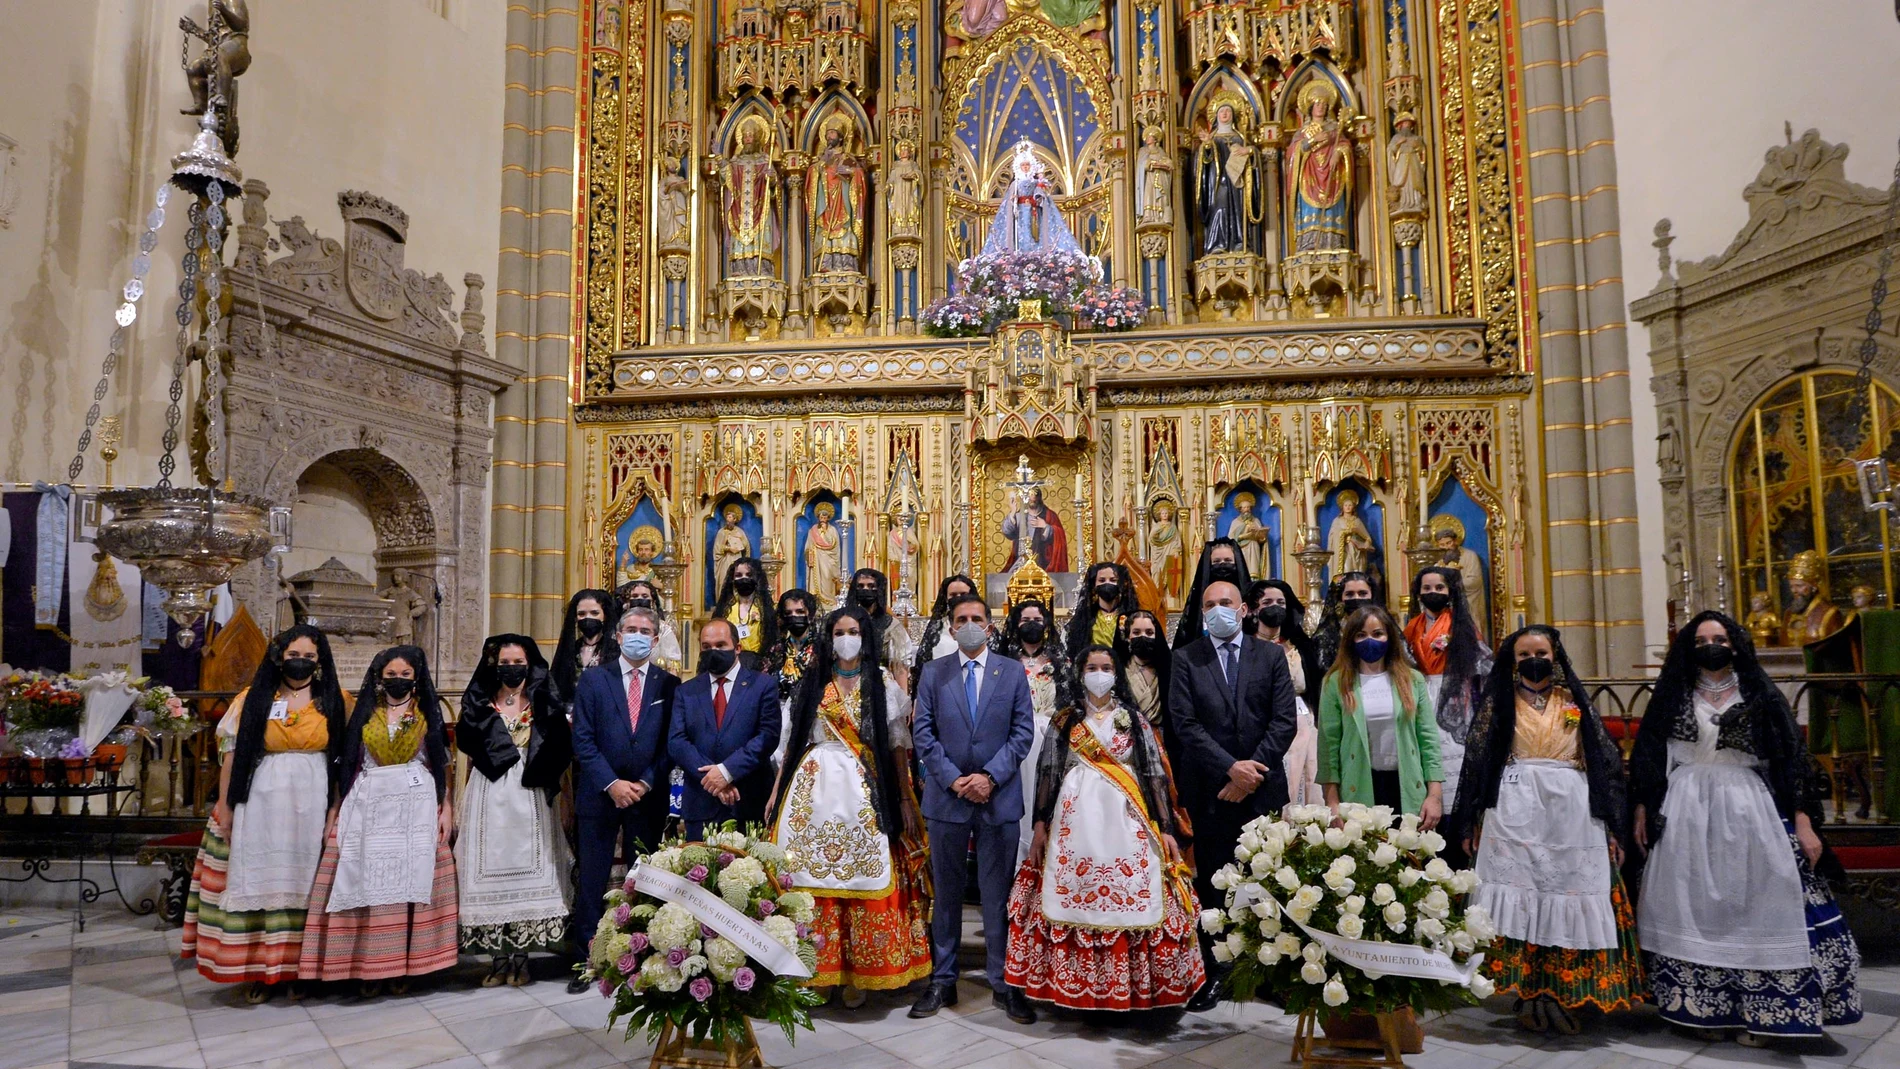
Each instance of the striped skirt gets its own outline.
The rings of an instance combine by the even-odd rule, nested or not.
[[[430,902],[425,907],[411,903],[364,907],[332,913],[326,911],[337,872],[339,845],[334,834],[327,840],[312,891],[297,975],[313,981],[374,981],[426,974],[454,966],[458,959],[458,914],[457,877],[453,853],[447,844],[437,844]]]
[[[229,844],[215,822],[208,821],[190,885],[182,938],[181,957],[196,960],[198,971],[210,980],[224,983],[247,982],[278,983],[298,979],[307,913],[301,909],[278,909],[227,913],[220,907],[228,878]]]

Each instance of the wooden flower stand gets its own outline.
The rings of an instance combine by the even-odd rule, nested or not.
[[[669,1022],[663,1026],[659,1041],[649,1063],[649,1069],[769,1069],[764,1062],[751,1021],[746,1020],[744,1040],[720,1044],[692,1039],[689,1032],[675,1027]]]
[[[1316,1066],[1369,1067],[1402,1067],[1407,1028],[1406,1013],[1395,1012],[1370,1015],[1376,1024],[1376,1034],[1363,1038],[1320,1034],[1317,1011],[1308,1010],[1298,1016],[1290,1061],[1299,1062],[1305,1069]],[[1370,1052],[1361,1056],[1357,1051]]]

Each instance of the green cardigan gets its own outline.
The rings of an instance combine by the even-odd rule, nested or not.
[[[1336,675],[1328,675],[1323,686],[1318,709],[1318,783],[1338,785],[1340,801],[1372,805],[1374,798],[1368,734],[1359,684],[1355,682],[1355,712],[1349,715],[1343,709]],[[1407,719],[1400,704],[1395,721],[1403,813],[1419,813],[1426,797],[1426,784],[1443,781],[1437,725],[1424,674],[1414,671],[1414,715]]]

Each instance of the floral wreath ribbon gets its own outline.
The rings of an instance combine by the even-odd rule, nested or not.
[[[794,952],[768,934],[761,925],[731,906],[723,899],[690,880],[642,862],[635,871],[634,882],[639,892],[682,907],[703,924],[734,943],[776,975],[804,979],[810,978],[812,974]]]
[[[1278,901],[1262,892],[1257,884],[1247,883],[1235,888],[1233,895],[1235,907],[1269,906],[1269,915],[1285,916],[1312,940],[1320,943],[1331,956],[1375,979],[1389,975],[1439,981],[1469,988],[1484,960],[1484,953],[1473,953],[1462,967],[1444,953],[1415,945],[1348,938],[1317,930],[1287,914]]]
[[[1071,727],[1069,739],[1072,750],[1086,761],[1124,795],[1146,822],[1157,848],[1161,848],[1163,834],[1157,822],[1149,812],[1145,799],[1132,773],[1109,753],[1086,724],[1078,723]],[[1164,882],[1178,899],[1184,912],[1191,916],[1197,913],[1186,865],[1166,858],[1163,850],[1166,867]]]

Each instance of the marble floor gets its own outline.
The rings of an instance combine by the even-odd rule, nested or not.
[[[350,994],[321,992],[299,1003],[244,1004],[236,987],[211,984],[177,958],[178,932],[101,907],[91,907],[85,931],[76,931],[70,911],[28,909],[0,912],[0,1069],[120,1067],[303,1069],[588,1069],[645,1064],[650,1048],[607,1027],[605,1000],[592,992],[570,997],[553,961],[540,981],[522,988],[475,988],[476,965],[419,983],[408,996],[365,1000]],[[862,1009],[822,1008],[816,1030],[792,1045],[778,1031],[759,1036],[770,1064],[821,1069],[1033,1069],[1124,1069],[1152,1065],[1197,1069],[1246,1069],[1286,1063],[1294,1022],[1267,1004],[1232,1005],[1151,1027],[1113,1026],[1046,1012],[1035,1026],[1017,1026],[993,1008],[984,985],[965,980],[959,1005],[926,1022],[907,1019],[908,997],[875,994]],[[1575,1038],[1526,1036],[1505,1017],[1508,999],[1431,1021],[1426,1053],[1405,1059],[1415,1069],[1489,1069],[1506,1064],[1554,1069],[1627,1069],[1827,1065],[1900,1068],[1900,967],[1869,967],[1862,974],[1867,1020],[1799,1050],[1769,1051],[1699,1043],[1668,1030],[1651,1014],[1620,1015]]]

